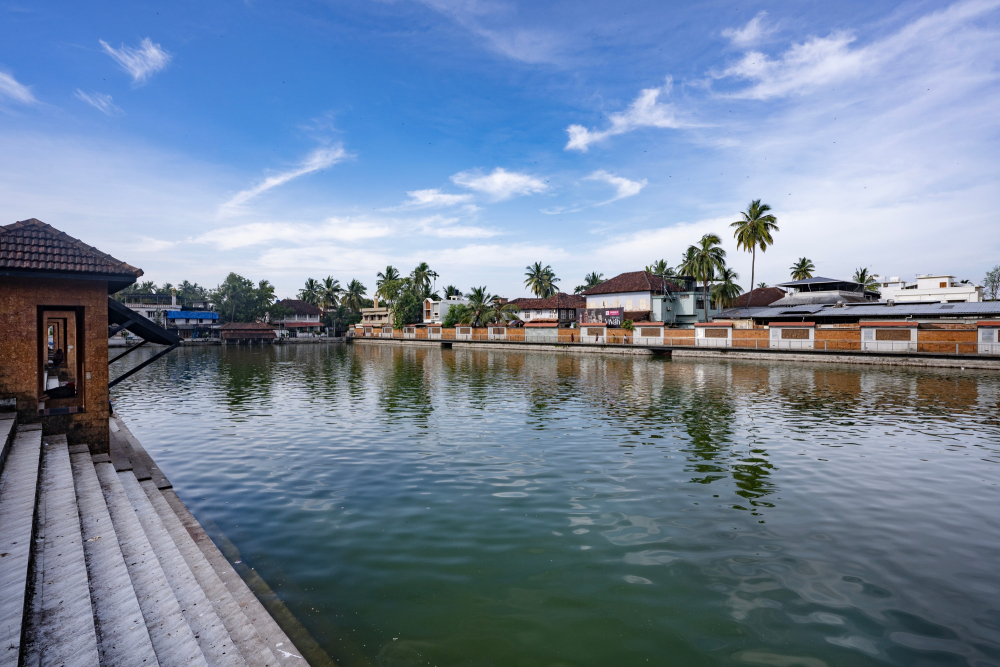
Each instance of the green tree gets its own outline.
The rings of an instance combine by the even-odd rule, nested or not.
[[[604,281],[603,274],[595,271],[585,275],[584,284],[576,287],[574,293],[579,294],[596,286]]]
[[[364,307],[365,298],[367,290],[365,286],[356,279],[352,279],[348,285],[344,294],[341,300],[342,304],[355,313],[360,313],[361,308]]]
[[[859,268],[856,271],[852,279],[853,281],[863,285],[866,291],[878,291],[879,283],[875,276],[870,272],[868,268]]]
[[[755,261],[757,247],[763,252],[774,243],[771,233],[779,231],[776,217],[769,213],[771,207],[758,199],[750,202],[747,211],[740,213],[742,219],[732,223],[730,227],[735,228],[734,236],[737,241],[737,247],[752,252],[751,286],[753,284],[755,275]]]
[[[761,282],[757,284],[757,289],[764,289],[769,287],[769,285],[765,282]]]
[[[724,267],[719,274],[719,282],[713,286],[712,293],[712,297],[715,302],[725,308],[731,307],[740,294],[744,291],[742,287],[735,282],[739,277],[735,270],[729,267]]]
[[[467,322],[471,320],[471,316],[468,314],[469,308],[463,304],[455,304],[450,306],[448,311],[442,323],[443,327],[451,328],[462,322]]]
[[[419,297],[422,298],[433,298],[432,283],[440,275],[431,269],[426,262],[421,262],[411,273],[410,277]]]
[[[462,297],[463,295],[461,291],[456,287],[452,285],[448,285],[445,289],[444,293],[446,298],[453,297]]]
[[[814,263],[806,257],[802,257],[790,267],[791,277],[795,280],[804,280],[812,278],[815,267]]]
[[[996,265],[991,270],[987,272],[983,280],[983,286],[986,297],[990,300],[996,300],[1000,291],[1000,265]]]
[[[308,278],[305,282],[304,286],[298,293],[299,299],[312,305],[319,305],[321,298],[321,284],[313,278]]]
[[[527,266],[525,275],[526,279],[523,283],[539,298],[543,298],[554,295],[557,290],[556,283],[560,281],[555,275],[550,265],[543,267],[539,261],[531,265]]]
[[[497,323],[505,323],[516,319],[520,308],[516,305],[508,302],[504,303],[500,296],[493,295],[490,301],[490,307],[483,313],[482,320],[482,324]]]
[[[338,280],[333,279],[330,275],[323,280],[319,292],[320,297],[318,305],[325,310],[338,307],[340,298],[343,292]]]
[[[389,302],[392,299],[390,295],[394,296],[398,291],[398,285],[394,284],[400,280],[400,274],[393,266],[389,265],[384,272],[379,272],[377,275],[375,296]]]
[[[676,270],[667,264],[664,259],[660,259],[652,264],[645,267],[645,271],[665,279],[673,277],[676,277]]]
[[[274,289],[268,281],[262,280],[255,286],[252,281],[235,273],[230,273],[224,281],[216,289],[211,292],[210,297],[220,315],[220,321],[225,322],[251,322],[261,320],[274,305]]]
[[[408,324],[416,323],[422,321],[422,300],[415,292],[412,285],[407,285],[408,289],[401,290],[399,294],[394,297],[391,303],[390,309],[392,313],[393,327],[399,329]]]
[[[714,234],[705,234],[698,243],[689,247],[684,256],[684,263],[681,268],[684,273],[702,282],[703,290],[703,303],[705,315],[705,321],[708,322],[708,283],[725,268],[725,251],[720,247],[721,241],[720,237]]]

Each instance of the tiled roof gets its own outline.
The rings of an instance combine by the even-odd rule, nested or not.
[[[279,304],[291,310],[296,315],[321,315],[323,311],[319,308],[302,300],[290,299],[284,299],[279,302]]]
[[[624,273],[601,283],[582,293],[586,295],[594,295],[616,293],[643,292],[664,293],[668,291],[682,291],[678,285],[646,271],[638,271]]]
[[[778,288],[772,287],[754,289],[750,292],[740,295],[734,302],[733,307],[745,308],[750,307],[762,307],[767,306],[786,296],[786,292]]]
[[[0,227],[0,269],[14,270],[82,273],[97,276],[127,276],[133,280],[143,274],[142,270],[114,258],[36,219],[33,218]]]
[[[645,311],[624,311],[623,315],[624,319],[631,320],[635,323],[640,323],[645,321],[649,321],[652,312],[647,310]]]
[[[256,322],[232,322],[224,324],[221,328],[222,331],[234,331],[239,330],[243,331],[270,330],[275,328],[271,325],[266,323]]]
[[[511,300],[509,303],[517,305],[522,310],[559,309],[582,308],[586,308],[586,299],[581,296],[562,293],[558,293],[554,295],[546,298],[519,298]]]

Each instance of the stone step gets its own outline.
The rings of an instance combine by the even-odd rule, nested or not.
[[[122,482],[111,463],[95,462],[95,467],[118,540],[158,662],[161,667],[189,666],[196,667],[207,667],[207,661],[193,633],[184,616],[163,570],[123,487]]]
[[[308,664],[299,651],[264,607],[177,495],[172,488],[161,489],[162,495],[181,522],[253,626],[283,667],[303,667]]]
[[[29,631],[25,647],[25,665],[73,667],[97,666],[99,662],[98,647],[78,510],[68,447],[65,434],[43,438],[42,470],[39,496],[35,562],[36,582],[33,594],[33,608],[28,620]]]
[[[220,578],[169,505],[154,481],[148,479],[140,484],[197,581],[211,602],[226,629],[250,667],[276,667],[280,664],[248,619]]]
[[[109,460],[108,455],[98,455],[92,459],[86,444],[70,447],[75,489],[80,514],[81,532],[89,577],[101,667],[154,667],[158,663],[105,500],[96,472],[94,460],[107,464]]]
[[[0,667],[17,667],[22,646],[28,582],[34,532],[34,520],[40,468],[41,432],[40,424],[19,427],[0,476]]]
[[[178,602],[185,619],[193,632],[209,665],[213,667],[246,667],[246,663],[216,612],[211,602],[191,571],[148,496],[132,471],[124,471],[118,473],[123,488],[139,520]],[[155,484],[147,479],[147,483],[156,492]]]
[[[0,415],[0,471],[2,471],[8,453],[13,440],[16,429],[15,427],[16,421],[13,417],[8,417],[5,412],[3,415]]]

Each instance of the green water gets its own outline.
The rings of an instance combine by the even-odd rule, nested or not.
[[[658,358],[456,350],[360,345],[179,349],[114,390],[115,405],[199,519],[216,523],[340,666],[479,665],[485,666],[636,665],[1000,665],[1000,373],[766,362],[672,361]]]

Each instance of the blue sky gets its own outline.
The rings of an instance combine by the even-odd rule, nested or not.
[[[482,285],[511,298],[523,294],[523,267],[535,261],[551,264],[568,292],[594,269],[609,277],[663,258],[675,265],[686,247],[707,232],[719,233],[745,288],[749,285],[750,256],[736,249],[728,225],[753,197],[772,205],[781,229],[774,247],[758,257],[757,282],[787,280],[789,264],[802,255],[814,260],[820,276],[847,277],[858,267],[911,279],[915,273],[946,272],[978,281],[1000,258],[1000,140],[1000,0],[947,3],[585,2],[516,3],[503,0],[346,1],[283,3],[255,0],[207,3],[5,3],[0,14],[0,221],[37,217],[137,266],[156,282],[190,280],[213,287],[230,271],[274,282],[280,295],[293,295],[306,277],[358,278],[372,289],[376,272],[390,263],[405,271],[424,260],[441,274],[437,284]]]

